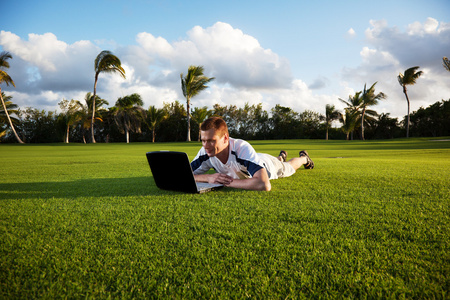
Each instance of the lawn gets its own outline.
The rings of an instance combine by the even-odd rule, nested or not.
[[[102,144],[0,145],[2,164],[0,168],[0,299],[41,298],[265,298],[275,299],[318,298],[450,298],[450,140],[402,139],[385,141],[319,141],[313,140],[251,141],[257,151],[277,155],[282,148],[292,156],[302,149],[307,149],[317,166],[312,170],[300,169],[293,177],[272,181],[272,192],[241,191],[228,188],[201,195],[194,195],[158,190],[154,184],[145,156],[146,151],[163,150],[186,151],[192,160],[200,147],[200,143],[132,144]]]

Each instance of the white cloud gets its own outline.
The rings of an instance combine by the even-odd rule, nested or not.
[[[8,72],[16,83],[17,91],[35,93],[46,91],[71,91],[81,89],[88,84],[93,85],[93,61],[98,50],[90,41],[79,41],[71,45],[58,40],[54,34],[48,33],[42,35],[32,34],[28,34],[28,41],[23,40],[12,32],[0,31],[0,44],[5,51],[9,51],[14,58],[9,62],[11,66]]]
[[[352,28],[350,28],[347,32],[347,36],[351,38],[355,37],[356,35],[356,33],[354,29]]]
[[[413,66],[418,66],[425,74],[417,80],[416,85],[408,87],[408,92],[411,102],[411,111],[416,110],[422,106],[426,107],[440,100],[450,98],[450,88],[448,84],[449,76],[442,66],[442,58],[450,48],[450,26],[445,23],[440,23],[432,18],[428,18],[424,23],[416,22],[409,25],[405,32],[395,27],[389,27],[386,20],[370,21],[371,27],[366,30],[366,40],[369,45],[363,47],[360,53],[361,63],[357,68],[344,68],[342,74],[344,80],[356,90],[362,90],[366,82],[369,86],[377,81],[376,92],[382,91],[389,97],[376,107],[377,112],[391,113],[393,117],[403,117],[406,113],[406,100],[397,79],[398,74]]]
[[[280,57],[269,49],[262,48],[256,39],[225,23],[219,22],[205,29],[197,25],[187,33],[187,39],[178,41],[171,44],[162,37],[155,37],[149,33],[140,33],[137,38],[137,42],[146,52],[147,57],[144,62],[155,63],[157,68],[171,66],[178,74],[187,72],[188,65],[203,65],[208,76],[216,76],[216,82],[229,84],[239,88],[270,88],[284,86],[288,86],[292,78],[289,64],[287,60]],[[128,61],[133,65],[140,62]],[[132,55],[126,56],[131,59]]]

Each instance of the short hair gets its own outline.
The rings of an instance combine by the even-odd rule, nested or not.
[[[200,127],[201,131],[208,131],[206,130],[214,129],[216,134],[220,137],[224,136],[225,134],[229,134],[228,132],[228,128],[226,123],[222,118],[218,117],[210,117],[202,123]]]

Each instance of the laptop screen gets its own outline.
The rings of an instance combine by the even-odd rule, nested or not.
[[[186,192],[189,193],[197,193],[197,188],[191,166],[187,154],[183,152],[167,151],[158,151],[156,152],[148,152],[146,155],[157,187],[161,189]]]

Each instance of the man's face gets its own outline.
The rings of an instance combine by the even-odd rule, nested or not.
[[[228,134],[224,134],[221,138],[220,136],[216,134],[214,129],[210,129],[206,131],[201,131],[201,137],[202,145],[206,151],[206,152],[209,157],[213,157],[217,155],[223,151],[227,149],[229,140]]]

